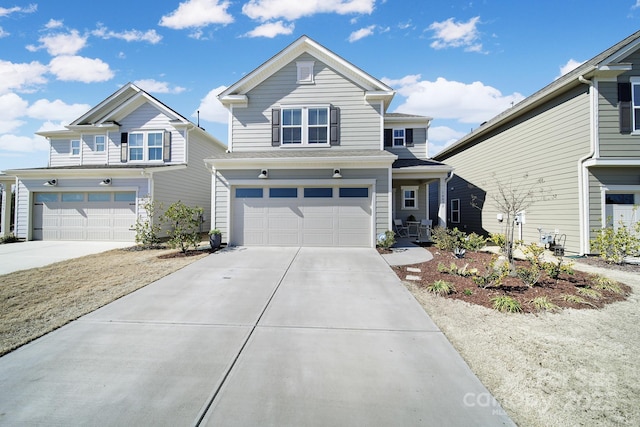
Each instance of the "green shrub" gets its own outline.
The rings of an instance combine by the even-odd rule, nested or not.
[[[552,279],[557,280],[562,273],[570,275],[574,275],[573,263],[564,263],[562,258],[560,258],[557,263],[551,261],[542,263],[542,267],[544,270]]]
[[[487,242],[486,238],[473,232],[467,236],[463,241],[463,248],[472,251],[477,251],[481,249],[485,246]]]
[[[467,288],[463,291],[463,294],[467,296],[471,296],[473,293],[473,291],[471,289]]]
[[[203,208],[197,207],[190,207],[184,204],[179,200],[168,207],[163,215],[163,219],[171,226],[167,232],[169,239],[168,243],[173,248],[179,248],[184,254],[192,246],[196,249],[200,241],[200,233],[199,229],[201,225],[201,220],[203,212]]]
[[[623,292],[621,286],[615,281],[600,275],[596,275],[591,277],[591,287],[600,290],[609,291],[618,294],[622,294]]]
[[[551,301],[549,299],[547,296],[541,296],[533,299],[532,303],[535,309],[539,311],[549,311],[551,312],[559,310],[559,307]]]
[[[492,298],[493,305],[494,309],[495,309],[501,312],[506,312],[513,313],[522,311],[522,307],[520,303],[516,299],[512,297],[502,295],[504,296],[497,296]]]
[[[588,287],[581,287],[576,290],[579,295],[587,297],[591,299],[598,300],[602,297],[602,294],[596,290]]]
[[[19,241],[19,239],[12,233],[10,234],[9,234],[0,238],[0,244],[14,243]]]
[[[162,208],[160,204],[147,198],[142,207],[146,212],[147,217],[143,220],[139,217],[137,218],[135,226],[135,242],[144,248],[154,248],[159,246],[160,242],[159,233],[162,227],[160,218],[156,216],[157,210]]]
[[[531,265],[531,267],[518,267],[516,270],[516,275],[523,283],[529,287],[535,286],[541,277],[541,273],[539,269],[536,265]]]
[[[455,288],[453,284],[450,283],[443,280],[438,280],[429,285],[426,287],[427,291],[428,291],[437,295],[447,295],[455,292]]]
[[[580,304],[588,305],[593,307],[594,305],[581,297],[576,295],[570,294],[564,294],[560,296],[564,301],[573,303]]]
[[[602,259],[609,263],[624,264],[624,257],[637,255],[640,250],[640,240],[637,236],[640,231],[640,221],[633,226],[634,230],[630,230],[620,221],[617,230],[612,227],[608,227],[593,231],[597,236],[590,241],[591,245],[591,250],[599,254]]]
[[[394,245],[396,241],[395,238],[395,234],[392,230],[388,230],[383,234],[379,235],[378,238],[377,242],[378,246],[384,248],[384,249],[388,249]]]
[[[490,235],[489,240],[495,244],[497,246],[503,249],[506,243],[506,237],[504,233],[490,233]]]

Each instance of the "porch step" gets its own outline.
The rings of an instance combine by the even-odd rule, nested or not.
[[[417,281],[421,281],[421,277],[419,276],[411,275],[407,275],[406,278],[406,280]]]
[[[421,271],[421,269],[419,268],[411,267],[407,267],[407,271],[409,272],[416,273],[420,273]]]

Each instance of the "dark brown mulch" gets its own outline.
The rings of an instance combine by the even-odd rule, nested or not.
[[[560,308],[572,308],[579,309],[600,308],[613,302],[625,300],[631,290],[628,286],[620,284],[624,294],[617,294],[613,292],[604,290],[597,290],[603,295],[598,299],[592,299],[578,294],[577,290],[582,287],[589,287],[593,276],[587,273],[575,270],[573,274],[560,274],[558,280],[553,279],[543,272],[538,283],[534,287],[529,287],[516,277],[506,277],[500,286],[484,288],[480,287],[474,283],[473,278],[439,272],[437,267],[440,262],[448,268],[453,261],[459,269],[467,264],[467,269],[477,268],[480,275],[485,273],[494,254],[480,252],[468,252],[463,259],[457,259],[453,254],[441,251],[435,248],[425,248],[433,254],[434,259],[424,263],[409,266],[393,267],[400,279],[405,280],[408,274],[421,277],[418,284],[425,287],[438,280],[444,280],[454,285],[456,291],[446,297],[462,300],[472,304],[493,308],[492,298],[503,295],[507,295],[516,299],[521,303],[523,312],[538,312],[531,302],[535,297],[545,296]],[[562,295],[577,295],[589,303],[585,304],[564,301]],[[420,268],[420,273],[408,272],[407,267]],[[528,261],[517,261],[517,266],[529,266]]]
[[[575,258],[575,261],[578,262],[598,267],[611,269],[626,272],[636,273],[640,274],[640,264],[622,264],[608,263],[600,257],[596,256],[587,256],[583,257]]]
[[[208,251],[196,250],[187,250],[186,252],[178,251],[158,256],[159,259],[184,258],[187,257],[206,255],[210,253]]]

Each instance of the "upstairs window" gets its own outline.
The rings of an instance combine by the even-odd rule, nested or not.
[[[633,110],[632,114],[633,120],[633,132],[637,132],[640,131],[640,80],[632,79],[632,104]]]
[[[405,144],[405,130],[403,129],[393,129],[393,146],[404,146]]]
[[[71,156],[79,156],[80,154],[80,149],[81,145],[80,144],[80,140],[71,140],[70,145],[70,150]]]
[[[104,135],[96,135],[94,138],[94,150],[97,152],[103,152],[105,151],[105,147],[106,139]]]
[[[329,125],[328,121],[329,111],[328,107],[302,107],[298,108],[282,108],[282,145],[311,145],[328,144]]]
[[[313,69],[314,65],[314,61],[296,61],[297,69],[297,83],[302,84],[310,84],[314,83],[314,74]]]
[[[165,132],[161,131],[157,131],[153,132],[133,132],[128,135],[128,155],[129,161],[135,162],[136,161],[162,161],[164,158],[164,144]]]
[[[406,146],[407,147],[413,147],[414,145],[413,134],[414,136],[414,128],[384,128],[383,139],[384,147],[389,148]]]

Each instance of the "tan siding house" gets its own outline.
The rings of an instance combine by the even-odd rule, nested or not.
[[[449,200],[459,200],[459,227],[464,230],[485,233],[502,232],[505,225],[498,220],[501,213],[493,202],[501,187],[525,182],[542,192],[544,196],[526,210],[524,223],[516,225],[517,237],[529,242],[540,241],[540,230],[553,234],[568,253],[589,254],[592,229],[608,225],[607,216],[630,222],[629,205],[640,204],[640,187],[636,177],[640,175],[640,113],[636,123],[633,109],[640,109],[640,99],[635,99],[632,89],[640,84],[640,31],[620,42],[478,128],[433,158],[454,167],[455,176],[447,185]],[[451,219],[452,209],[449,205],[447,214]]]

